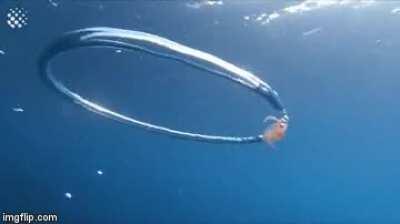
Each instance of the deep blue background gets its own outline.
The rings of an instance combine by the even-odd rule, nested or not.
[[[332,7],[296,15],[286,15],[267,25],[244,20],[243,16],[271,12],[296,2],[281,4],[274,2],[226,2],[222,6],[192,8],[180,1],[123,2],[75,1],[61,1],[57,8],[47,1],[1,1],[0,6],[0,48],[6,52],[0,56],[0,159],[0,212],[16,212],[57,213],[62,223],[355,223],[400,223],[399,138],[400,106],[398,100],[400,82],[398,57],[400,48],[399,16],[389,12],[400,3],[387,2],[364,8]],[[64,32],[92,26],[107,26],[150,32],[216,55],[257,74],[279,92],[291,116],[290,128],[286,139],[279,143],[277,152],[262,144],[244,145],[218,145],[180,140],[124,125],[89,112],[64,98],[40,80],[37,65],[38,56],[46,45]],[[247,135],[262,132],[262,117],[272,112],[269,106],[254,94],[230,82],[178,63],[134,52],[117,52],[111,49],[82,49],[61,56],[53,64],[58,76],[76,90],[102,104],[144,120],[185,130],[230,135]],[[15,5],[29,10],[29,25],[19,30],[12,30],[5,23],[7,10]],[[307,36],[302,33],[318,27],[323,28],[320,32]],[[24,112],[13,112],[13,107],[22,107]],[[72,192],[72,199],[65,198],[64,192]],[[101,168],[103,175],[95,173]]]

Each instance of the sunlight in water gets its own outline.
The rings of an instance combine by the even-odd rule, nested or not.
[[[260,24],[265,25],[282,17],[289,15],[301,14],[303,13],[335,6],[348,6],[354,8],[352,9],[357,9],[373,5],[373,4],[378,3],[374,0],[307,0],[305,1],[294,1],[293,0],[294,4],[288,6],[270,13],[263,12],[263,13],[252,15],[247,15],[243,17],[246,21],[250,20]]]

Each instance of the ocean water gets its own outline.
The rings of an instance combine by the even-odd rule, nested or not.
[[[399,223],[399,158],[398,130],[400,107],[397,97],[400,86],[399,41],[400,3],[395,1],[213,1],[122,1],[0,0],[0,120],[1,124],[0,159],[0,212],[4,214],[19,214],[23,212],[39,214],[56,214],[60,223]],[[290,116],[289,128],[285,137],[274,149],[262,142],[253,144],[215,144],[179,139],[123,124],[87,110],[68,99],[46,83],[39,71],[38,61],[46,46],[66,32],[89,27],[111,27],[152,33],[212,54],[254,73],[277,91]],[[172,60],[152,56],[139,51],[96,47],[77,49],[58,56],[52,63],[53,72],[66,85],[99,104],[141,120],[185,131],[232,136],[260,135],[265,128],[264,117],[276,112],[264,99],[240,85]],[[9,25],[11,9],[26,12],[20,27]]]

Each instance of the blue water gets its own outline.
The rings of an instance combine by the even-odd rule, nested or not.
[[[2,0],[0,6],[0,57],[0,109],[1,135],[0,148],[0,212],[15,213],[56,213],[61,223],[400,223],[399,202],[398,128],[400,109],[397,96],[400,85],[398,56],[400,48],[400,15],[390,12],[400,6],[398,2],[377,3],[366,7],[340,6],[325,7],[301,13],[285,14],[278,10],[300,2],[225,2],[221,5],[201,4],[197,7],[182,1],[57,1],[57,7],[46,1],[20,1]],[[153,33],[213,54],[259,75],[278,91],[291,117],[290,125],[286,138],[277,144],[277,151],[263,143],[246,145],[213,144],[180,140],[122,124],[86,110],[67,99],[43,82],[38,71],[38,57],[45,47],[64,32],[93,26],[107,26]],[[118,52],[114,49],[86,48],[60,55],[53,63],[54,70],[60,79],[80,93],[102,104],[140,119],[186,131],[230,135],[251,135],[260,133],[265,127],[262,121],[265,116],[274,112],[268,103],[239,85],[170,60],[161,59],[138,52]],[[10,7],[22,7],[28,11],[28,25],[20,29],[11,29],[5,21]],[[264,25],[256,19],[258,14],[280,12],[282,16]]]

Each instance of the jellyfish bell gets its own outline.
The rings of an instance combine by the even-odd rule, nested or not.
[[[263,140],[273,147],[275,142],[279,141],[285,137],[285,134],[288,127],[288,123],[286,119],[282,118],[278,119],[278,118],[272,116],[268,116],[264,121],[265,122],[271,121],[273,122],[269,125],[268,125],[262,136]]]

